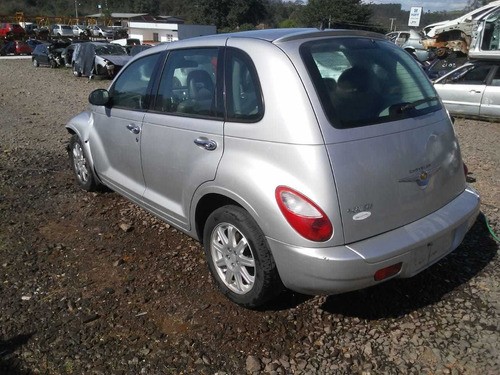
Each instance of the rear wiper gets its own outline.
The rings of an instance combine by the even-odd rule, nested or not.
[[[438,97],[434,96],[435,97],[431,97],[422,99],[409,103],[405,103],[400,106],[399,110],[400,112],[404,112],[411,109],[415,109],[418,106],[427,102],[438,100]]]

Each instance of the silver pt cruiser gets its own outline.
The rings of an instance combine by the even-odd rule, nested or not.
[[[89,191],[108,187],[203,243],[209,268],[222,293],[236,303],[248,307],[259,306],[286,288],[308,294],[334,294],[368,287],[392,278],[414,276],[457,248],[479,213],[480,197],[467,186],[459,146],[449,117],[429,80],[411,56],[378,34],[358,31],[302,29],[279,29],[215,35],[190,39],[152,48],[136,56],[120,72],[107,90],[100,89],[89,94],[90,108],[69,121],[66,126],[71,136],[68,150],[78,186]]]

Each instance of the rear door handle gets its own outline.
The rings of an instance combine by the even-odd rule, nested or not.
[[[134,124],[129,124],[128,123],[127,128],[131,133],[135,134],[139,134],[141,130],[140,127]]]
[[[474,93],[479,94],[481,93],[481,91],[475,90],[470,90],[470,93]]]
[[[206,150],[211,151],[215,150],[217,148],[217,144],[216,142],[205,137],[200,137],[196,139],[195,138],[194,142],[196,145]]]

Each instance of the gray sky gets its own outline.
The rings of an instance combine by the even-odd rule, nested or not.
[[[419,6],[423,7],[423,12],[432,11],[430,12],[439,11],[443,11],[447,10],[451,11],[456,10],[460,10],[464,9],[467,4],[467,0],[406,0],[364,0],[364,2],[369,3],[371,2],[377,4],[389,3],[393,3],[402,4],[403,10],[409,10],[413,6]]]

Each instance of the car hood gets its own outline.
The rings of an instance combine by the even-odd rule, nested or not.
[[[98,56],[109,61],[115,65],[116,66],[124,66],[131,58],[131,56],[125,55],[100,55]]]

